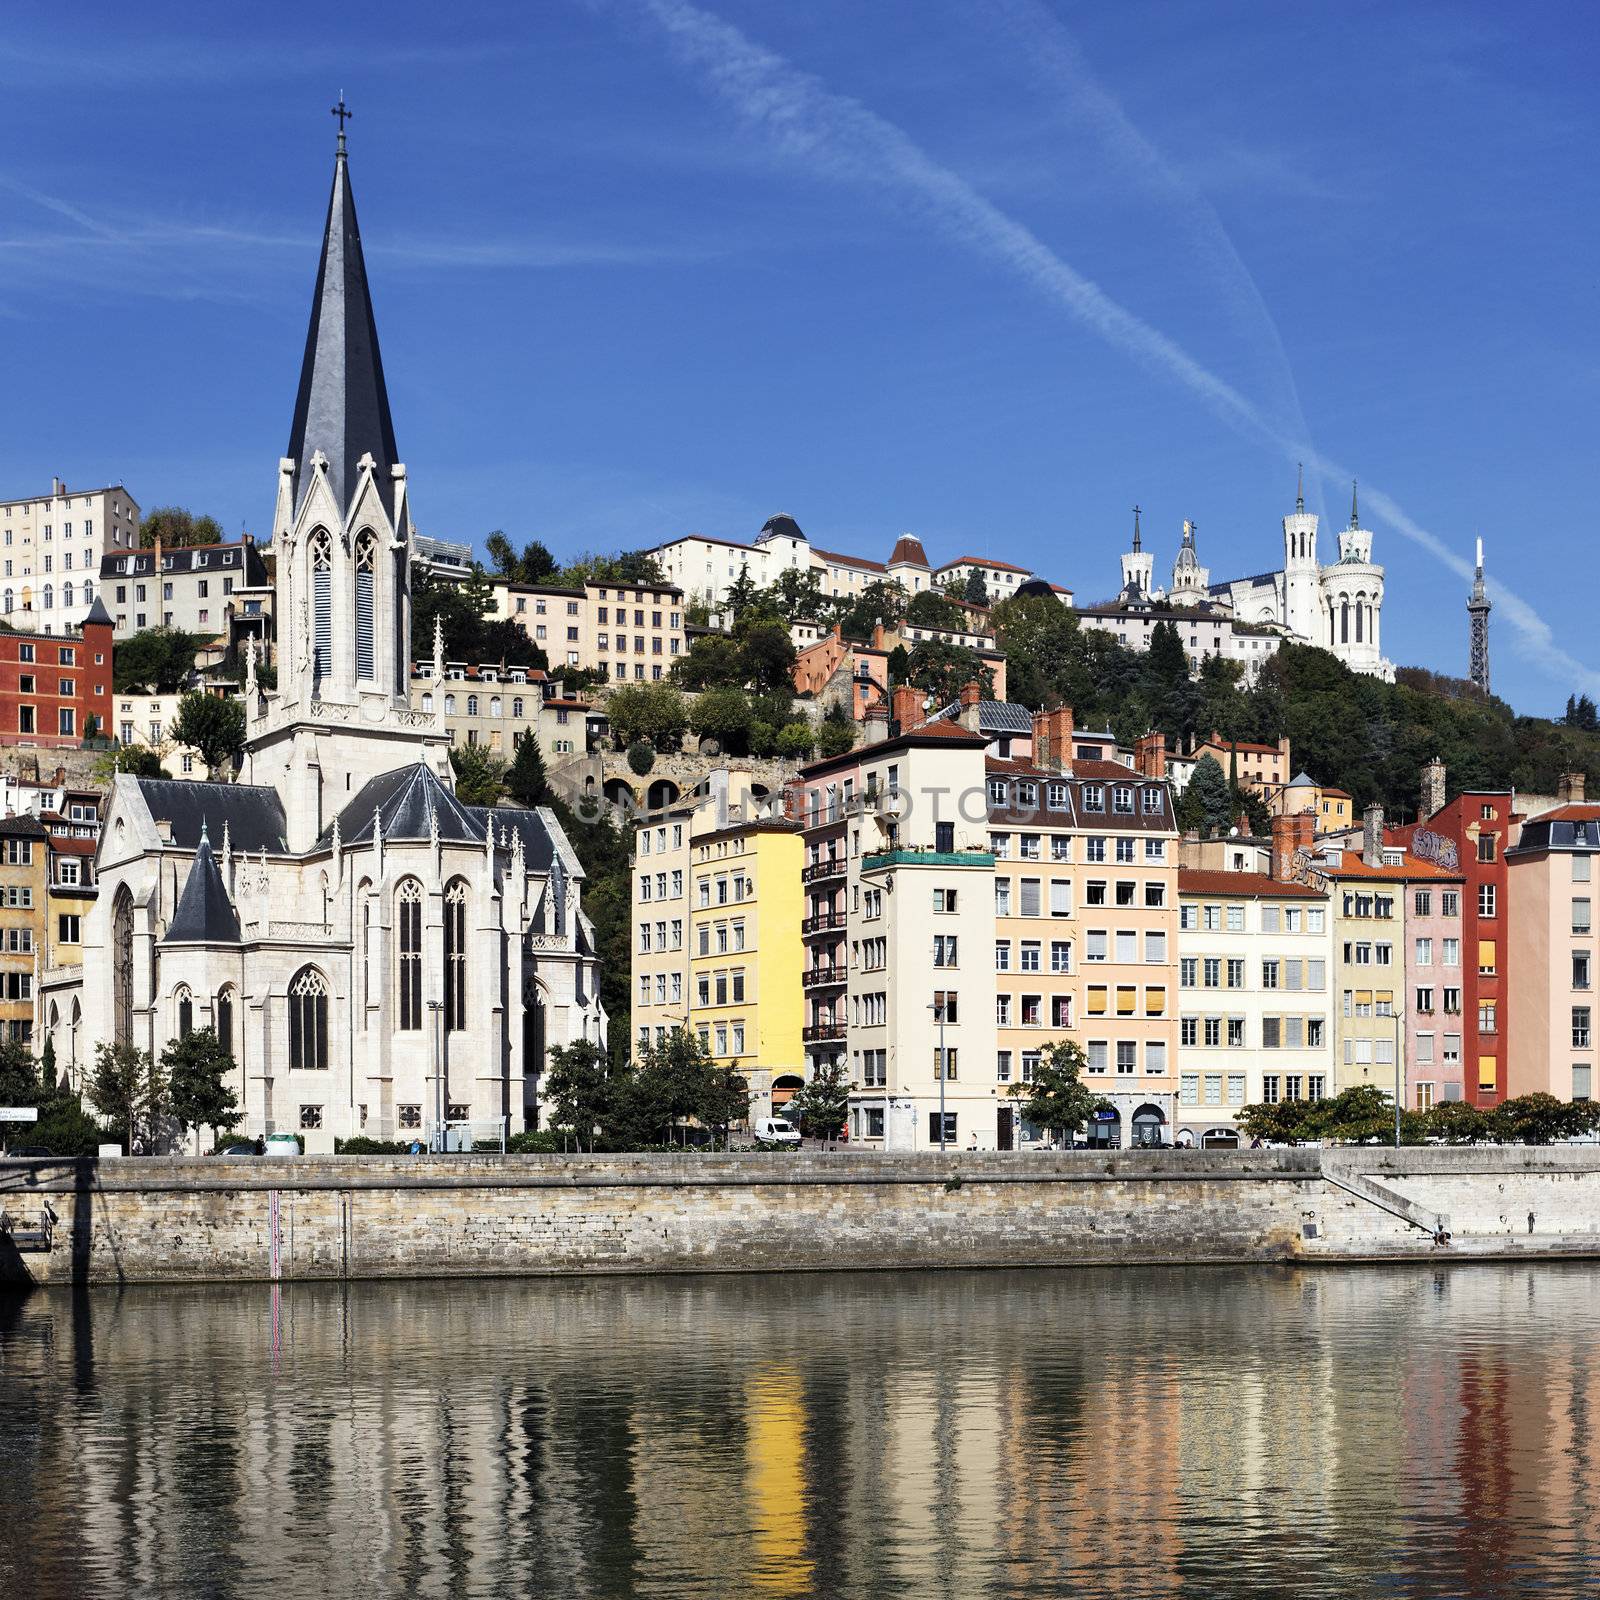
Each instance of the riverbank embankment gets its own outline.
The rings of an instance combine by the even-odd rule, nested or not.
[[[619,1273],[822,1270],[1229,1262],[1433,1260],[1600,1255],[1600,1148],[1376,1148],[1232,1152],[801,1154],[250,1159],[0,1160],[0,1282],[52,1285]]]

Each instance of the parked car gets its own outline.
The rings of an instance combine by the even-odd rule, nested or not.
[[[774,1145],[799,1146],[801,1138],[799,1130],[784,1118],[768,1117],[756,1119],[752,1126],[752,1136],[758,1145]]]
[[[238,1140],[230,1143],[216,1152],[219,1156],[228,1157],[254,1157],[257,1153],[254,1141],[248,1140]]]
[[[298,1157],[302,1152],[297,1134],[286,1132],[276,1132],[265,1137],[265,1154],[270,1157]]]

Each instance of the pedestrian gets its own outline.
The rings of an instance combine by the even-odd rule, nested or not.
[[[264,1155],[266,1148],[264,1136],[258,1135],[255,1140],[253,1146],[254,1154],[258,1156]]]

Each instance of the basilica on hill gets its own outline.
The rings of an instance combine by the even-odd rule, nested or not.
[[[342,132],[287,452],[279,462],[273,529],[278,637],[276,688],[263,687],[252,656],[245,689],[247,744],[237,784],[115,778],[96,862],[100,894],[85,927],[83,966],[41,992],[45,1027],[62,1070],[81,1077],[96,1040],[127,1042],[156,1054],[188,1030],[213,1026],[232,1052],[245,1133],[299,1132],[309,1151],[331,1150],[335,1137],[426,1138],[438,1123],[537,1127],[540,1075],[552,1046],[607,1036],[592,929],[579,904],[584,872],[550,811],[464,805],[456,794],[443,721],[410,705],[413,530],[408,472],[397,451]]]

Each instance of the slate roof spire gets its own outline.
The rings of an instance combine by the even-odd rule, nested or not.
[[[231,902],[210,843],[206,824],[204,820],[194,860],[163,942],[189,942],[209,944],[239,943],[241,934],[238,916]]]
[[[310,481],[311,456],[319,449],[329,460],[329,480],[345,512],[358,479],[357,462],[369,451],[375,459],[380,484],[387,485],[390,470],[398,458],[349,173],[342,119],[330,201],[301,375],[287,452],[296,462],[294,493],[297,510]]]

